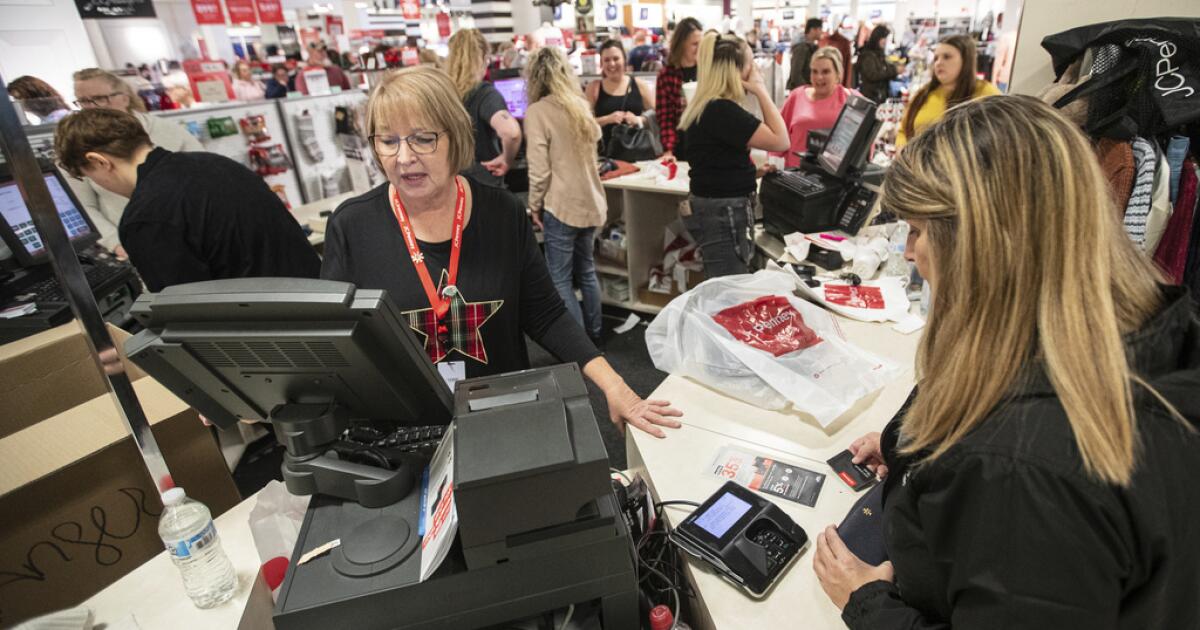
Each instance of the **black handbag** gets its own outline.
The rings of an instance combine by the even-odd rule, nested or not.
[[[657,122],[652,110],[642,113],[647,123],[641,127],[619,123],[612,128],[610,137],[607,144],[604,148],[603,155],[610,158],[630,162],[634,162],[654,159],[662,155],[663,150],[659,137]],[[627,111],[624,109],[632,89],[634,78],[631,77],[629,86],[622,102],[622,111]]]

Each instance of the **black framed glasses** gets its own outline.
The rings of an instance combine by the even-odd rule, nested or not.
[[[446,132],[420,131],[404,137],[391,134],[380,135],[376,134],[368,136],[376,153],[381,157],[391,157],[397,155],[400,149],[401,142],[407,142],[411,151],[416,154],[426,155],[436,152],[439,138]]]
[[[115,92],[105,95],[100,95],[90,98],[81,98],[74,101],[75,105],[81,108],[94,107],[104,107],[108,106],[112,98],[122,95],[124,92]]]

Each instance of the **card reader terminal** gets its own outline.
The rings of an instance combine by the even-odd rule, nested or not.
[[[763,598],[782,574],[804,550],[808,543],[808,537],[804,530],[773,503],[733,481],[728,481],[690,515],[670,535],[672,542],[688,553],[709,564],[723,577],[756,598]]]

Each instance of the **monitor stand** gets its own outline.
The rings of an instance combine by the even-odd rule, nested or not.
[[[286,449],[282,469],[283,479],[290,493],[298,495],[324,494],[357,502],[366,507],[382,507],[400,501],[410,494],[426,463],[425,458],[415,455],[403,458],[396,470],[352,462],[330,454],[331,447],[350,424],[351,419],[344,409],[333,403],[318,404],[284,404],[272,410],[270,417],[277,439]]]

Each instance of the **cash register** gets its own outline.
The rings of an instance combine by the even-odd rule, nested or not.
[[[291,493],[313,495],[274,612],[274,625],[281,630],[329,628],[476,628],[511,622],[575,604],[598,603],[605,629],[638,628],[636,553],[610,486],[607,456],[578,366],[563,365],[458,381],[452,395],[401,314],[383,291],[358,289],[352,284],[322,280],[273,278],[224,280],[178,285],[139,298],[132,314],[145,329],[125,343],[127,356],[218,426],[234,426],[240,418],[269,421],[286,450],[282,476]],[[436,571],[421,581],[420,482],[426,461],[417,452],[388,463],[341,447],[349,434],[364,424],[385,431],[392,426],[453,424],[453,489],[459,520],[458,539]],[[302,564],[299,558],[336,540],[339,546]]]
[[[0,162],[0,310],[14,309],[21,316],[0,318],[0,344],[7,343],[68,322],[73,318],[69,303],[50,266],[48,253],[34,224],[32,216],[6,163]],[[64,229],[79,259],[90,289],[105,320],[117,326],[125,326],[133,301],[141,292],[141,284],[130,263],[118,260],[99,244],[100,233],[73,193],[60,172],[51,163],[43,161],[39,166]]]
[[[841,230],[851,234],[856,233],[864,223],[875,201],[879,184],[882,180],[882,169],[867,164],[867,158],[881,122],[875,116],[877,106],[873,101],[857,95],[850,95],[835,124],[827,134],[816,131],[810,132],[808,154],[803,155],[800,167],[768,174],[762,178],[759,196],[762,204],[764,227],[767,232],[780,236],[795,232],[809,233],[827,230]]]

